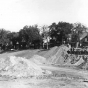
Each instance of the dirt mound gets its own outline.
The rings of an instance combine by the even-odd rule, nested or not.
[[[43,52],[39,52],[42,54],[38,55],[40,54],[36,55],[35,55],[30,59],[34,62],[40,64],[44,64],[53,65],[51,64],[56,65],[65,65],[74,66],[78,66],[82,64],[83,62],[84,64],[84,61],[82,57],[78,55],[68,54],[67,52],[69,49],[67,46],[63,45],[58,47],[56,46],[54,47],[49,50]],[[41,55],[43,56],[40,56]]]
[[[84,63],[84,62],[83,58],[78,56],[78,58],[79,60],[73,65],[78,66],[83,63]]]
[[[56,46],[52,48],[49,50],[42,51],[38,53],[37,54],[39,55],[35,55],[30,58],[30,60],[38,64],[45,64],[52,65],[50,64],[57,65],[61,65],[67,62],[68,56],[67,52],[68,48],[67,46],[63,45],[59,47]]]
[[[31,61],[37,64],[45,64],[46,62],[46,58],[43,57],[39,55],[35,55],[29,59],[31,60]]]
[[[77,66],[79,68],[86,70],[88,70],[88,56],[86,55],[81,57],[82,58],[84,62]]]
[[[71,65],[69,66],[73,65],[71,66],[75,65],[73,66],[78,66],[83,63],[84,63],[84,61],[82,57],[75,55],[71,55],[66,52],[70,49],[66,46],[64,45],[63,45],[59,47],[57,47],[57,46],[52,48],[51,50],[47,51],[46,55],[45,53],[46,59],[46,64],[60,65]],[[41,60],[43,58],[42,56]],[[35,56],[35,58],[36,58],[36,57]],[[37,60],[38,60],[38,59],[37,58]],[[44,61],[44,63],[45,63],[45,62]]]
[[[51,56],[52,54],[52,56],[57,52],[57,48],[59,47],[56,46],[48,50],[42,50],[37,53],[37,55],[42,56],[46,58],[52,57]]]
[[[87,59],[87,57],[85,57],[78,55],[69,54],[66,52],[70,49],[66,46],[63,45],[59,47],[56,46],[52,48],[49,50],[43,52],[39,52],[42,54],[38,55],[40,54],[36,55],[33,56],[33,58],[32,56],[30,60],[37,64],[42,64],[45,65],[43,64],[52,65],[60,65],[69,66],[73,66],[84,69],[88,69],[88,61],[86,61]],[[41,56],[39,55],[44,54]]]
[[[12,76],[17,77],[25,77],[36,76],[43,75],[44,71],[45,70],[43,70],[37,65],[33,62],[24,58],[20,57],[11,56],[7,58],[1,58],[0,61],[0,74],[3,75],[7,75],[11,77],[11,76],[14,77]]]
[[[67,47],[63,45],[59,47],[55,47],[52,51],[52,54],[50,54],[48,59],[47,60],[47,64],[60,65],[62,65],[67,62],[68,56],[67,52],[68,48],[69,47]]]

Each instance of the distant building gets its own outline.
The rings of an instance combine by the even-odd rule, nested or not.
[[[88,33],[86,32],[85,32],[81,35],[80,36],[80,45],[84,47],[87,46],[88,46]]]
[[[72,34],[70,34],[68,35],[68,39],[67,40],[69,44],[71,44],[72,47],[84,47],[88,46],[88,32],[83,32],[83,33],[79,35],[79,39],[81,39],[77,42],[73,42],[71,41],[72,37]]]

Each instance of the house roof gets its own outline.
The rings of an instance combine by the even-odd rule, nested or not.
[[[87,32],[84,32],[84,33],[80,35],[80,40],[84,39],[88,34]]]

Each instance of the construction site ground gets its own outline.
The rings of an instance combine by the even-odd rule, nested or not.
[[[74,67],[69,65],[70,66],[64,66],[66,65],[61,66],[57,65],[56,66],[51,64],[38,64],[39,67],[44,70],[52,72],[50,74],[44,75],[39,75],[36,77],[30,76],[32,77],[25,77],[11,78],[5,75],[0,75],[0,88],[88,88],[88,71],[86,70],[78,69]],[[45,57],[43,58],[47,58],[51,57],[49,55],[49,53],[53,54],[50,52],[49,51],[51,50],[41,50],[37,49],[35,50],[27,50],[12,52],[6,52],[2,54],[0,54],[0,58],[5,58],[11,56],[21,57],[25,58],[29,60],[32,56],[37,55]],[[52,50],[53,52],[53,49]]]

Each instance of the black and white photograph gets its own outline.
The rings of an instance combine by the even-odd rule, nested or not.
[[[0,0],[0,88],[88,88],[88,0]]]

